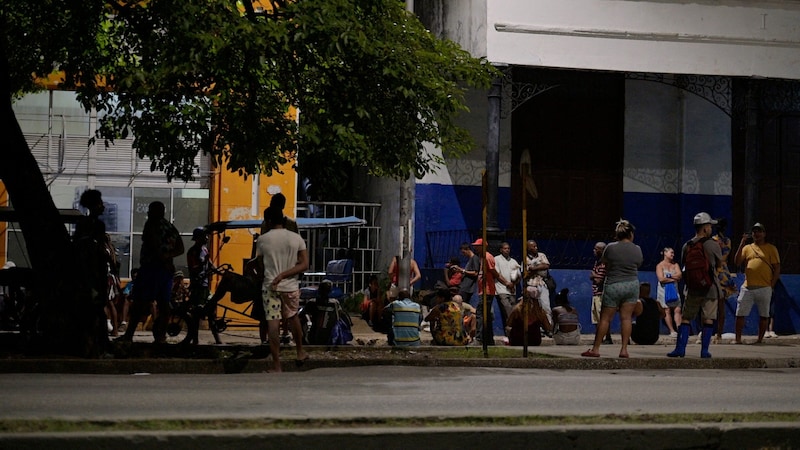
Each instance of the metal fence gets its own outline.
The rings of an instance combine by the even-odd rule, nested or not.
[[[352,288],[359,290],[367,286],[370,275],[381,273],[375,269],[380,250],[380,227],[376,225],[381,203],[321,202],[298,202],[298,217],[307,217],[330,218],[353,216],[366,220],[366,225],[334,228],[314,229],[303,230],[301,234],[307,242],[310,262],[309,272],[324,272],[327,262],[334,259],[354,259]]]

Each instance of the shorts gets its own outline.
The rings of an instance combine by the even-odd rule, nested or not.
[[[300,291],[284,292],[275,291],[270,289],[266,291],[262,291],[262,301],[265,312],[266,320],[276,320],[292,318],[298,314],[300,307],[299,303],[300,299]]]
[[[749,315],[753,305],[755,303],[758,309],[760,318],[766,318],[770,317],[770,306],[773,289],[770,287],[764,287],[750,288],[743,286],[737,299],[736,317],[745,317]]]
[[[592,295],[591,317],[591,321],[593,325],[599,323],[601,308],[602,310],[602,294],[598,295]]]
[[[681,307],[681,301],[679,298],[678,300],[672,301],[663,305],[663,307],[672,309]]]
[[[605,285],[602,301],[602,306],[604,307],[618,308],[625,303],[634,303],[638,300],[640,287],[640,284],[638,280],[623,281]]]
[[[132,295],[134,302],[140,302],[148,304],[155,301],[162,310],[167,310],[172,296],[173,274],[174,272],[165,268],[156,266],[142,266],[139,271],[136,281],[133,286]]]
[[[688,294],[684,303],[681,314],[684,320],[689,320],[697,316],[698,313],[701,313],[701,320],[710,321],[716,320],[717,316],[718,302],[717,298],[710,298]]]

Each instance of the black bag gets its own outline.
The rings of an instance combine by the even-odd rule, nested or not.
[[[255,279],[232,272],[228,272],[223,276],[229,279],[230,285],[231,299],[232,303],[241,304],[261,299],[261,287]]]

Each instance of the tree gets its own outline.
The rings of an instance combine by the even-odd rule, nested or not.
[[[457,155],[468,151],[473,143],[465,131],[454,124],[456,115],[467,110],[463,94],[468,87],[486,87],[496,71],[483,60],[473,58],[454,43],[434,38],[404,7],[404,2],[340,0],[261,1],[266,8],[246,0],[165,1],[46,0],[34,6],[21,0],[5,0],[0,8],[3,29],[0,59],[3,128],[10,131],[0,154],[0,175],[18,212],[35,274],[53,282],[35,292],[43,301],[48,342],[62,342],[69,351],[89,354],[85,343],[91,341],[93,320],[75,320],[78,312],[86,313],[86,296],[69,241],[37,165],[25,141],[12,110],[12,98],[41,88],[36,79],[58,71],[62,75],[59,88],[77,91],[83,107],[97,109],[100,122],[97,139],[108,141],[133,134],[136,153],[172,178],[190,180],[196,172],[194,158],[200,151],[211,156],[217,164],[244,174],[271,173],[288,161],[297,161],[299,171],[314,178],[316,186],[329,190],[339,186],[351,167],[365,167],[371,174],[403,180],[410,173],[422,174],[441,161],[423,151],[424,141],[440,146],[446,154]]]

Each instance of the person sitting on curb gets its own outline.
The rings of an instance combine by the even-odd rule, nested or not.
[[[554,325],[553,338],[556,345],[576,345],[580,344],[581,332],[581,326],[578,314],[578,310],[571,306],[568,299],[569,289],[564,288],[555,297],[555,302],[556,306],[552,310],[552,314]]]
[[[533,346],[540,346],[542,341],[540,328],[545,329],[549,334],[552,330],[547,314],[541,306],[539,302],[539,297],[541,290],[534,286],[526,286],[523,298],[514,307],[509,316],[506,331],[509,341],[509,345],[514,346],[521,346],[524,344],[525,328],[525,318],[527,313],[527,323],[528,345]]]
[[[463,301],[459,295],[454,295],[451,300],[449,292],[446,288],[443,292],[438,293],[446,297],[444,301],[435,305],[425,319],[429,324],[434,345],[453,346],[462,346],[468,344],[470,340],[470,336],[466,331],[464,325],[464,313],[462,310]],[[461,300],[456,302],[456,297]]]
[[[392,325],[388,335],[388,339],[389,345],[396,346],[420,346],[420,327],[422,319],[420,305],[411,299],[409,290],[405,289],[398,290],[398,298],[385,307],[387,311],[391,313],[392,321]]]
[[[660,334],[660,329],[661,321],[667,314],[666,310],[661,303],[651,297],[651,284],[643,281],[640,285],[640,294],[634,312],[634,320],[632,327],[631,340],[638,345],[653,345],[658,341]]]

